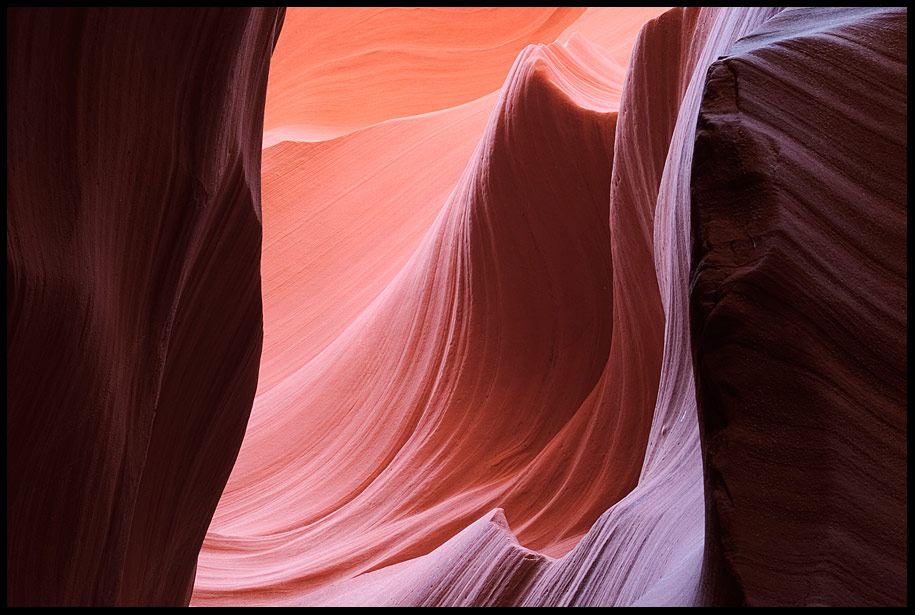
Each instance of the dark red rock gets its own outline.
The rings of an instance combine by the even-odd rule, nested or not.
[[[699,119],[692,179],[694,243],[692,290],[693,343],[711,534],[735,599],[750,605],[905,605],[907,585],[906,245],[907,139],[907,9],[814,9],[787,10],[765,23],[711,67]]]
[[[198,550],[241,443],[255,390],[262,336],[260,288],[260,168],[262,123],[269,58],[283,18],[283,9],[8,9],[7,44],[7,349],[7,605],[183,605],[189,602]]]

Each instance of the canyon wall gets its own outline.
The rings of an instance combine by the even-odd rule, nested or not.
[[[8,9],[7,605],[12,606],[561,606],[903,605],[907,588],[906,242],[907,10],[865,8],[304,8],[278,9]]]
[[[9,606],[187,605],[190,596],[199,548],[240,446],[255,391],[262,336],[260,277],[260,169],[262,121],[269,60],[284,13],[275,9],[54,9],[8,9],[7,70],[7,599]]]
[[[710,520],[734,597],[750,605],[904,605],[907,586],[906,240],[907,126],[906,84],[907,14],[906,9],[787,9],[740,41],[710,68],[699,118],[692,179],[693,231],[692,324]]]

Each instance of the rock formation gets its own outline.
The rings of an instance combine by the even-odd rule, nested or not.
[[[87,606],[187,604],[193,584],[197,553],[240,446],[255,390],[262,335],[260,288],[260,170],[262,118],[269,61],[284,11],[271,9],[54,9],[8,9],[7,76],[7,304],[7,605]]]
[[[649,8],[367,9],[10,9],[8,20],[8,605],[370,606],[544,606],[903,605],[906,600],[906,9]]]
[[[906,149],[906,77],[907,9],[792,9],[777,16],[740,41],[710,68],[699,119],[693,172],[693,336],[704,443],[710,521],[716,526],[722,561],[738,598],[750,605],[898,605],[906,602]]]

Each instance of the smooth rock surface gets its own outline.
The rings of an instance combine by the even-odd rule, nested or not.
[[[288,9],[8,9],[7,605],[11,606],[904,606],[907,589],[906,239],[907,11],[903,8],[299,8]]]
[[[223,587],[241,582],[235,573],[242,571],[249,575],[247,599],[270,601],[276,596],[317,588],[321,583],[426,554],[501,500],[522,537],[542,549],[581,535],[578,518],[569,516],[561,494],[581,487],[571,482],[557,493],[542,488],[545,483],[562,485],[572,473],[569,464],[550,462],[574,452],[574,435],[587,427],[586,412],[573,420],[602,373],[610,346],[611,312],[608,200],[616,112],[579,106],[570,95],[591,103],[593,91],[577,92],[578,53],[600,51],[571,46],[529,47],[516,63],[473,158],[416,253],[379,296],[341,335],[302,368],[272,388],[258,400],[265,406],[257,425],[253,423],[202,552],[194,601],[234,599]],[[580,504],[586,506],[617,487],[610,481]],[[528,172],[532,167],[561,172],[538,173],[542,181],[532,181]]]
[[[322,141],[394,118],[422,114],[462,105],[498,91],[518,54],[529,44],[546,44],[557,40],[565,43],[576,31],[603,45],[617,62],[625,66],[634,36],[645,21],[665,10],[657,7],[373,7],[290,7],[271,68],[265,123],[265,147],[287,138],[305,141]]]
[[[509,76],[482,142],[428,236],[403,270],[368,309],[320,353],[258,397],[249,434],[201,555],[194,604],[568,604],[697,603],[700,597],[704,534],[702,482],[686,309],[688,259],[689,156],[706,67],[739,37],[775,12],[677,10],[650,24],[637,45],[628,78],[629,97],[618,103],[624,79],[610,80],[614,56],[577,35],[566,44],[526,50]],[[600,132],[586,127],[605,115],[619,131],[604,139],[604,180],[562,181],[590,167],[586,148]],[[573,204],[589,200],[599,215],[590,222]],[[457,544],[412,560],[456,535]],[[602,302],[604,319],[581,309]],[[665,215],[662,233],[654,226],[656,209]],[[606,235],[596,237],[588,224],[604,226]],[[669,285],[659,294],[658,269]]]
[[[9,606],[186,606],[192,588],[198,551],[240,446],[255,390],[262,335],[260,288],[260,169],[262,118],[270,56],[284,13],[277,9],[28,9],[7,10],[7,601]]]

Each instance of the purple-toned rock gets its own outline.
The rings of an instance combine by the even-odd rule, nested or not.
[[[810,8],[784,11],[738,43],[710,69],[699,119],[692,179],[694,246],[692,287],[693,343],[706,476],[710,535],[717,566],[728,579],[730,599],[752,605],[905,605],[907,585],[906,243],[907,143],[907,9]]]

